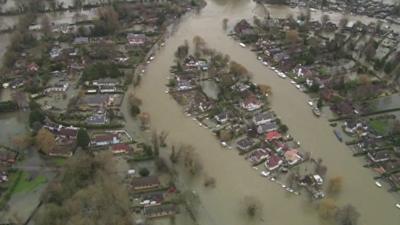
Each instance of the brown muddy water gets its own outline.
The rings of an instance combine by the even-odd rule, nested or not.
[[[233,60],[240,62],[252,72],[254,81],[271,85],[273,89],[272,108],[289,127],[292,135],[301,142],[304,149],[311,152],[314,158],[322,157],[328,168],[328,176],[341,175],[344,179],[344,187],[342,192],[337,198],[337,205],[352,204],[361,212],[360,224],[367,225],[396,225],[400,223],[400,210],[395,207],[396,202],[400,201],[398,197],[389,193],[383,188],[379,188],[374,184],[373,175],[369,170],[362,167],[362,160],[352,157],[351,153],[347,147],[336,139],[328,122],[324,119],[314,117],[307,103],[308,98],[305,94],[301,93],[287,80],[283,80],[278,77],[270,70],[257,61],[256,56],[248,49],[242,48],[222,30],[222,20],[228,17],[230,26],[242,18],[252,18],[254,14],[262,11],[253,2],[244,0],[230,1],[208,1],[207,7],[202,10],[200,14],[188,16],[181,21],[176,30],[166,42],[166,46],[156,54],[156,59],[148,66],[140,88],[135,92],[143,101],[143,109],[151,114],[152,128],[169,131],[169,138],[171,143],[185,143],[193,145],[202,161],[205,172],[216,178],[217,184],[215,189],[207,189],[203,188],[201,181],[188,181],[188,186],[198,193],[204,209],[198,219],[201,224],[230,224],[234,225],[247,224],[314,225],[327,223],[320,220],[315,210],[305,196],[299,196],[290,195],[282,190],[278,185],[260,177],[259,172],[252,169],[246,161],[233,150],[227,150],[222,147],[209,130],[199,126],[190,118],[185,116],[181,108],[169,95],[165,94],[167,79],[170,67],[174,61],[174,53],[178,45],[182,44],[186,40],[191,41],[195,35],[200,35],[205,39],[209,46],[224,54],[229,54]],[[255,196],[263,203],[262,218],[255,221],[247,221],[244,216],[242,202],[244,196]]]

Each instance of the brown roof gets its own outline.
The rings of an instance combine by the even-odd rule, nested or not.
[[[131,183],[132,187],[135,189],[140,189],[153,186],[157,187],[160,186],[160,182],[157,176],[147,176],[149,177],[144,177],[134,178]]]

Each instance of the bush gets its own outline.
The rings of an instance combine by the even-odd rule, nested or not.
[[[140,109],[137,105],[131,105],[130,112],[133,117],[136,117],[139,113],[140,115],[141,110]]]
[[[41,125],[45,119],[45,115],[39,110],[35,109],[37,110],[33,110],[30,112],[29,119],[29,123],[32,128],[32,125],[36,122],[40,123]]]
[[[145,177],[149,176],[150,172],[147,168],[141,168],[139,171],[140,176]]]

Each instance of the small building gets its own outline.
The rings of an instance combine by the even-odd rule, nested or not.
[[[146,44],[146,36],[143,34],[137,34],[129,33],[128,35],[127,33],[127,38],[129,45],[136,46],[141,46],[145,44]]]
[[[144,191],[148,191],[156,189],[160,187],[161,185],[158,177],[156,176],[149,176],[147,177],[143,177],[133,178],[132,183],[131,181],[131,186],[134,192],[135,191],[140,191],[140,192]]]

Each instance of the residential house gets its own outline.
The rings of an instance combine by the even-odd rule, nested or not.
[[[12,164],[16,162],[18,154],[17,152],[0,147],[0,164],[1,162],[3,163]]]
[[[267,169],[271,171],[275,170],[281,166],[283,162],[282,159],[275,154],[271,154],[270,156],[265,163],[266,164],[264,164]]]
[[[238,148],[240,152],[244,153],[248,151],[252,148],[255,143],[254,140],[253,140],[249,138],[244,138],[240,140],[237,143],[237,148]]]
[[[145,44],[146,42],[146,35],[144,34],[138,34],[128,33],[127,36],[127,38],[129,45],[136,46],[141,46]]]
[[[117,134],[104,134],[100,135],[96,135],[95,137],[93,137],[91,141],[91,145],[99,147],[100,146],[105,146],[109,145],[116,144],[120,143],[120,141]]]
[[[267,111],[269,112],[257,113],[253,118],[253,123],[257,126],[267,123],[272,122],[274,119],[275,121],[275,116],[273,112],[271,111]]]
[[[61,157],[68,158],[72,156],[73,154],[73,149],[74,151],[76,142],[74,141],[69,141],[67,140],[61,143],[57,143],[54,147],[54,148],[49,151],[48,155],[54,157]]]
[[[93,80],[92,83],[93,86],[110,87],[115,87],[119,85],[120,85],[120,84],[119,80],[111,78],[105,78],[101,79]]]
[[[265,134],[265,133],[278,130],[278,127],[276,123],[272,122],[269,122],[262,124],[257,127],[257,133],[261,135],[261,134]]]
[[[78,128],[72,127],[62,127],[57,130],[56,131],[56,135],[62,137],[60,138],[69,139],[76,139],[77,137],[78,132]]]
[[[375,163],[384,162],[390,160],[390,151],[384,150],[382,151],[368,152],[368,154],[367,155],[370,160]]]
[[[146,177],[142,177],[134,178],[133,179],[131,183],[131,186],[134,192],[135,191],[140,191],[140,192],[144,191],[148,191],[156,189],[160,187],[161,185],[161,184],[158,177],[156,176],[150,176]]]
[[[253,33],[253,29],[251,25],[244,19],[243,18],[240,22],[235,25],[234,30],[236,34],[240,35],[244,35],[248,34]]]
[[[241,102],[241,107],[247,110],[248,111],[253,111],[259,109],[263,106],[263,103],[259,100],[258,100],[256,96],[252,95],[249,95],[249,96],[245,98],[245,100]]]
[[[289,165],[294,165],[299,162],[302,158],[299,154],[298,150],[296,149],[289,149],[291,150],[287,150],[284,154],[284,157],[286,161],[287,161]]]
[[[73,44],[76,45],[81,45],[88,44],[89,42],[89,38],[87,37],[77,37],[73,40]]]
[[[266,137],[265,140],[269,142],[273,141],[274,140],[281,139],[282,137],[282,136],[278,131],[274,130],[272,131],[270,131],[266,133]]]
[[[127,144],[122,143],[118,144],[112,145],[112,153],[115,154],[123,154],[128,153],[131,149],[131,147]]]
[[[229,117],[229,116],[227,112],[222,112],[214,116],[215,120],[219,123],[222,124],[228,121]]]
[[[65,92],[67,91],[69,87],[69,83],[67,82],[60,82],[48,88],[46,88],[44,92],[46,93],[55,92]]]
[[[155,218],[159,217],[172,216],[176,214],[177,213],[177,209],[176,205],[172,204],[164,204],[162,205],[158,205],[146,207],[145,206],[144,211],[143,213],[146,218]]]
[[[37,72],[38,71],[40,67],[35,63],[31,63],[27,65],[27,70],[30,72]]]
[[[271,150],[269,149],[264,149],[260,148],[253,151],[245,158],[249,161],[250,161],[253,166],[255,166],[263,162],[268,158],[271,153]]]
[[[102,110],[99,110],[92,115],[86,119],[86,123],[89,125],[104,125],[109,123],[110,122],[106,111]]]

